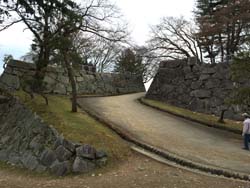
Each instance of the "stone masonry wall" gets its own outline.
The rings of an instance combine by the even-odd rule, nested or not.
[[[167,61],[161,62],[158,72],[154,79],[146,96],[147,98],[152,99],[163,101],[171,104],[177,106],[186,108],[194,111],[211,114],[220,115],[222,109],[226,108],[225,104],[225,100],[230,94],[234,88],[235,84],[231,78],[230,65],[225,63],[215,64],[199,64],[191,61],[179,60],[174,60],[172,61]],[[225,113],[225,117],[233,119],[238,119],[240,110],[238,106],[231,105]]]
[[[0,94],[0,161],[4,161],[11,164],[39,172],[49,171],[55,175],[62,176],[72,172],[81,173],[87,172],[105,163],[106,159],[106,154],[102,151],[97,151],[89,145],[83,145],[69,141],[60,136],[56,130],[52,127],[47,125],[41,118],[21,104],[18,100],[12,97],[7,96]]]
[[[143,82],[141,76],[131,75],[124,75],[109,73],[104,73],[100,74],[92,71],[81,70],[75,72],[75,76],[77,83],[77,89],[79,94],[108,94],[112,95],[129,93],[140,92],[144,92],[145,90]],[[19,89],[22,82],[21,80],[28,77],[33,77],[35,72],[35,64],[21,62],[21,61],[12,60],[8,64],[0,78],[0,86],[9,89]],[[71,88],[67,74],[67,73],[63,68],[59,67],[48,67],[46,73],[44,80],[47,84],[46,89],[46,93],[61,94],[68,94],[71,92]]]

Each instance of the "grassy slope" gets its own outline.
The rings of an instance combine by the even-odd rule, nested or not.
[[[225,119],[225,123],[219,123],[218,120],[219,118],[215,116],[211,115],[194,112],[189,110],[177,107],[159,101],[143,98],[141,98],[141,102],[152,107],[171,113],[175,115],[179,116],[206,124],[216,128],[228,130],[232,132],[239,133],[241,133],[242,127],[241,122],[238,122],[230,120]]]
[[[112,165],[118,161],[125,160],[130,154],[130,150],[127,144],[118,136],[113,132],[103,125],[95,120],[85,113],[79,109],[79,113],[74,113],[70,112],[71,104],[69,98],[65,96],[48,96],[49,102],[49,106],[46,106],[44,100],[40,96],[36,96],[34,100],[30,100],[29,96],[22,92],[18,92],[16,95],[20,98],[23,103],[39,115],[48,123],[57,129],[60,134],[63,134],[64,137],[73,141],[83,143],[90,144],[96,148],[101,149],[107,152],[109,156],[109,165],[114,166]]]

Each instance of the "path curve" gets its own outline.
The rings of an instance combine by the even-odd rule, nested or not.
[[[144,93],[138,93],[136,94],[124,95],[120,96],[104,97],[82,98],[78,100],[79,103],[82,107],[94,112],[101,118],[107,119],[119,129],[124,130],[137,139],[147,144],[174,154],[183,158],[185,158],[196,163],[212,166],[216,168],[221,168],[226,170],[248,174],[250,174],[250,152],[241,149],[242,145],[242,136],[205,126],[167,114],[143,105],[136,100],[144,95]]]

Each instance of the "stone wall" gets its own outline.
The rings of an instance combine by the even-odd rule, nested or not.
[[[124,75],[109,73],[104,73],[100,74],[96,73],[91,70],[90,71],[84,70],[75,71],[75,76],[77,83],[77,89],[79,94],[103,94],[112,95],[129,93],[140,92],[144,92],[145,90],[143,82],[141,76],[131,75]],[[27,77],[33,77],[35,72],[35,64],[25,63],[20,61],[12,60],[8,64],[0,78],[0,86],[9,89],[19,89],[23,79],[27,79]],[[56,94],[68,94],[71,92],[71,88],[67,74],[67,72],[61,67],[48,67],[46,71],[46,75],[44,79],[46,86],[46,92]]]
[[[22,167],[39,172],[49,171],[56,175],[60,176],[65,175],[71,172],[75,172],[79,173],[84,172],[88,172],[106,162],[106,154],[102,151],[97,151],[92,147],[88,145],[83,145],[69,141],[60,136],[54,128],[44,123],[42,119],[24,106],[16,99],[12,97],[3,95],[0,92],[0,160],[17,166]]]
[[[173,105],[186,108],[195,111],[204,113],[213,114],[219,116],[222,110],[227,108],[228,109],[225,113],[225,117],[233,119],[239,119],[240,110],[238,106],[229,105],[229,109],[225,102],[231,93],[234,88],[235,84],[231,78],[230,65],[225,63],[215,64],[199,64],[193,61],[177,60],[167,61],[161,62],[158,72],[155,77],[146,96],[147,98],[152,99],[163,101]],[[249,85],[249,80],[248,83],[244,83]]]

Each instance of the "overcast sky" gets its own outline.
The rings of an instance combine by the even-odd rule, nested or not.
[[[121,10],[127,21],[129,22],[130,30],[132,30],[132,36],[134,41],[140,45],[141,45],[146,41],[149,34],[149,25],[153,25],[158,23],[161,17],[166,16],[183,16],[188,18],[192,18],[192,12],[194,5],[194,0],[113,0]],[[19,58],[27,52],[28,52],[31,44],[32,36],[29,31],[24,29],[23,25],[20,24],[0,33],[0,74],[2,71],[2,61],[4,54],[12,54],[15,58]]]
[[[173,17],[183,16],[191,19],[195,0],[113,0],[121,9],[125,17],[128,21],[133,31],[132,35],[135,41],[140,45],[142,45],[148,37],[149,33],[149,26],[159,23],[161,17],[168,16],[175,16]]]

